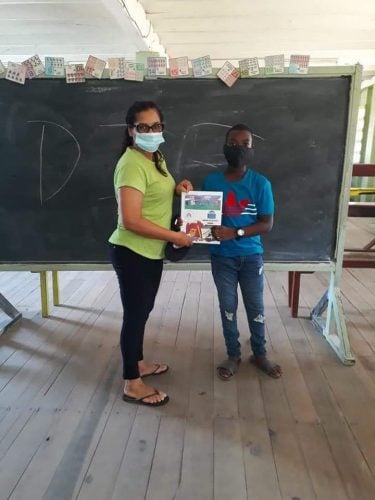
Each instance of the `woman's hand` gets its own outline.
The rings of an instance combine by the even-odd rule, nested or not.
[[[171,242],[175,245],[179,247],[183,247],[185,246],[190,247],[193,243],[193,238],[189,235],[182,231],[178,231],[180,232],[173,232],[173,237],[171,238]]]
[[[175,191],[176,195],[179,196],[180,196],[182,192],[188,192],[193,190],[193,186],[191,182],[188,180],[184,179],[176,186]]]
[[[231,227],[221,226],[213,226],[211,229],[212,234],[214,238],[218,241],[223,241],[232,239],[236,238],[236,229]]]

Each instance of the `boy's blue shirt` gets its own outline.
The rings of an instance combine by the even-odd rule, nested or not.
[[[229,227],[240,228],[254,224],[259,221],[258,216],[267,215],[273,215],[274,211],[274,202],[271,184],[267,178],[260,174],[252,170],[248,170],[244,176],[238,181],[232,182],[227,181],[223,172],[216,172],[211,174],[206,177],[203,183],[202,189],[206,191],[218,191],[223,193],[223,208],[222,225]],[[218,255],[232,257],[263,253],[263,247],[261,241],[260,234],[256,236],[248,237],[223,241],[218,245],[209,245],[211,253]]]

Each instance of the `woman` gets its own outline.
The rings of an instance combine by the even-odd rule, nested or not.
[[[125,381],[123,397],[124,401],[151,406],[160,406],[166,404],[170,398],[166,394],[145,384],[143,379],[150,375],[160,375],[166,372],[169,367],[165,364],[148,363],[143,358],[143,341],[145,325],[154,303],[161,279],[164,253],[166,242],[171,242],[177,246],[191,246],[192,238],[184,232],[177,232],[170,230],[173,195],[191,190],[192,186],[188,180],[181,181],[177,186],[168,170],[162,154],[158,149],[160,144],[164,142],[163,133],[164,126],[162,112],[153,102],[141,101],[133,104],[128,111],[126,118],[127,123],[124,152],[117,164],[114,176],[114,183],[116,198],[118,205],[118,226],[109,239],[110,244],[111,260],[119,281],[120,291],[124,312],[120,343],[123,360],[123,377]]]

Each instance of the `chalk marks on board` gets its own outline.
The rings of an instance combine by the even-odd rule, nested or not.
[[[76,136],[65,126],[50,120],[41,119],[37,120],[27,120],[26,124],[37,124],[41,127],[38,142],[39,148],[38,153],[39,157],[38,168],[39,181],[38,186],[38,197],[41,206],[58,195],[67,185],[77,169],[82,153],[80,144]],[[197,185],[201,181],[200,177],[206,171],[207,167],[212,171],[222,167],[226,164],[223,160],[222,154],[218,153],[223,142],[223,131],[228,130],[232,125],[216,122],[199,122],[189,126],[177,136],[176,161],[172,161],[176,166],[176,174],[181,174],[187,169],[191,171]],[[46,158],[57,154],[56,145],[60,147],[62,143],[71,152],[66,158],[60,160],[60,168],[54,171],[49,166]],[[100,124],[98,127],[110,129],[126,127],[126,123],[120,121],[115,123]],[[98,197],[98,201],[113,200],[113,196]],[[64,136],[63,142],[56,133],[56,129]],[[257,138],[264,140],[260,135],[252,134]],[[217,133],[213,133],[217,128]],[[204,150],[204,155],[200,152]],[[173,137],[175,134],[170,133]]]
[[[182,173],[185,168],[192,169],[202,167],[208,167],[214,170],[221,168],[227,163],[223,161],[223,155],[216,152],[221,150],[221,145],[223,142],[223,134],[222,129],[227,130],[234,126],[225,123],[211,122],[198,122],[187,127],[178,139],[179,145],[177,152],[176,167],[178,173]],[[114,123],[100,124],[99,127],[114,128],[118,127],[121,128],[126,128],[126,123],[122,122],[120,123]],[[199,159],[195,157],[196,153],[203,150],[206,151],[206,157],[199,156]],[[257,134],[253,133],[254,138],[264,141],[265,139]],[[166,129],[165,133],[175,137],[177,136]],[[219,127],[217,134],[212,134],[212,130]],[[201,143],[205,143],[205,147],[201,147]],[[212,137],[216,137],[213,142]]]
[[[182,135],[179,150],[178,149],[176,164],[177,172],[181,174],[188,168],[189,174],[198,186],[201,182],[207,173],[207,166],[209,172],[224,168],[227,164],[222,153],[222,146],[224,142],[225,133],[235,124],[231,124],[216,122],[198,122],[188,127]],[[265,139],[259,135],[252,132],[253,138],[264,141]]]
[[[72,132],[69,131],[66,127],[54,122],[46,120],[28,120],[28,123],[37,123],[42,124],[39,152],[39,194],[41,207],[46,202],[54,197],[63,190],[73,175],[77,167],[81,157],[81,148],[79,142]],[[45,196],[44,192],[45,190],[43,185],[44,173],[43,171],[44,167],[44,160],[43,156],[46,126],[51,127],[55,127],[67,134],[72,139],[76,149],[76,156],[72,166],[67,175],[59,187],[52,192],[52,194]]]
[[[98,200],[99,201],[103,201],[115,199],[115,195],[108,195],[110,196],[99,197]]]
[[[180,172],[183,167],[190,166],[194,167],[205,166],[215,169],[223,165],[219,162],[205,161],[201,159],[197,160],[191,160],[187,158],[186,151],[197,150],[197,143],[199,134],[202,130],[203,126],[208,133],[213,127],[219,127],[229,129],[232,125],[210,122],[200,122],[202,123],[197,123],[190,126],[185,130],[180,140],[180,145],[177,156],[177,171]],[[98,126],[112,128],[119,127],[124,128],[128,124],[124,123],[111,123],[107,124],[101,124]],[[214,156],[223,156],[220,154],[213,154],[209,155],[211,160]],[[191,148],[189,142],[193,140],[194,148]],[[164,133],[174,136],[176,135],[168,131]],[[217,136],[221,138],[221,134]]]
[[[45,124],[43,124],[41,137],[39,151],[39,193],[41,207],[43,204],[43,148],[45,129]]]
[[[193,159],[193,163],[197,165],[203,165],[211,167],[215,169],[218,168],[219,164],[219,163],[215,165],[215,164],[205,162],[194,160]]]
[[[98,126],[103,127],[125,127],[126,125],[126,123],[120,123],[118,124],[101,124]]]
[[[184,168],[196,168],[200,166],[208,166],[214,169],[222,165],[213,159],[217,154],[219,146],[219,141],[222,142],[222,132],[214,135],[217,139],[218,143],[212,140],[212,129],[217,127],[221,129],[229,129],[231,125],[213,122],[199,122],[188,127],[183,134],[181,140],[180,147],[178,151],[176,164],[177,172],[181,173]],[[206,157],[199,157],[199,159],[195,157],[196,152],[201,151],[202,149],[208,152]],[[198,145],[201,143],[205,143],[206,147],[202,148]]]

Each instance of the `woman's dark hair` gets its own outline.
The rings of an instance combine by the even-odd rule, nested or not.
[[[122,154],[126,151],[128,147],[133,146],[133,137],[129,135],[128,127],[134,126],[136,122],[136,118],[138,113],[151,109],[155,110],[158,114],[160,119],[160,123],[164,121],[162,112],[159,108],[154,102],[150,101],[136,101],[128,110],[126,116],[126,128],[124,141],[122,149]],[[162,166],[164,158],[160,151],[153,152],[153,161],[156,168],[162,175],[167,176],[167,173],[163,170]]]

